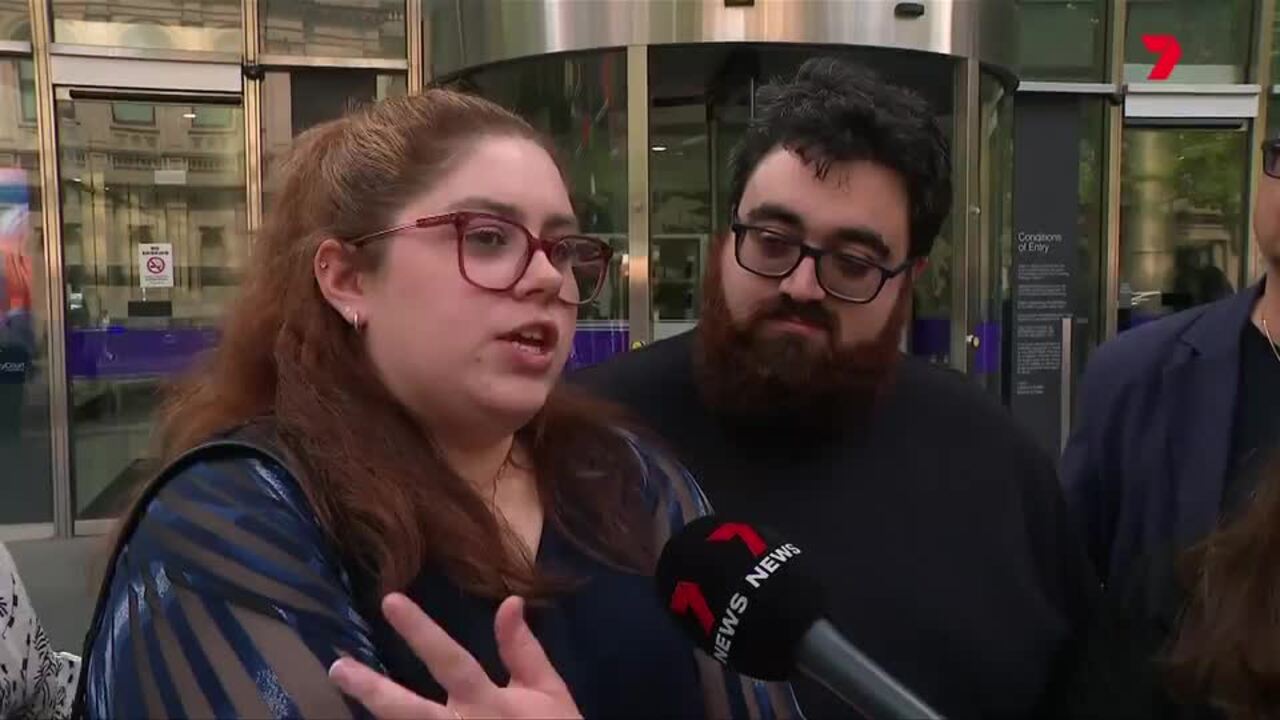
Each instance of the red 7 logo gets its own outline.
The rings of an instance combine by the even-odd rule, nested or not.
[[[1173,35],[1158,35],[1151,34],[1142,36],[1142,41],[1145,47],[1149,52],[1158,54],[1159,56],[1147,79],[1159,81],[1168,79],[1181,58],[1182,52],[1181,46]]]
[[[691,611],[707,635],[710,635],[714,624],[714,617],[704,596],[696,583],[685,581],[678,581],[671,598],[671,610],[679,615]]]

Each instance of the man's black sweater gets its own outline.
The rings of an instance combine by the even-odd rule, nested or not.
[[[1083,549],[1068,526],[1053,461],[1013,424],[1007,412],[959,374],[905,357],[889,395],[862,429],[817,442],[731,430],[702,404],[693,373],[693,333],[685,333],[577,374],[571,379],[627,407],[638,421],[666,441],[703,487],[717,512],[772,528],[810,553],[824,571],[831,620],[854,644],[948,718],[1024,718],[1055,714],[1056,690],[1074,659],[1075,646],[1094,605],[1098,586]],[[822,687],[802,679],[794,684],[802,707],[809,719],[854,715]]]

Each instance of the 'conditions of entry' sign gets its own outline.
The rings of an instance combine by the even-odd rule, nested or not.
[[[153,288],[170,288],[174,287],[173,256],[172,243],[148,243],[139,245],[139,259],[140,285],[142,289]]]

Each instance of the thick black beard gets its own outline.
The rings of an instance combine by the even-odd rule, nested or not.
[[[741,431],[788,437],[792,441],[807,438],[820,442],[858,428],[867,422],[892,382],[900,362],[899,341],[910,307],[910,283],[905,283],[885,326],[875,338],[851,348],[816,347],[800,337],[764,335],[762,325],[771,319],[792,318],[826,329],[830,338],[836,337],[837,318],[819,303],[799,304],[782,295],[755,313],[742,327],[735,324],[728,311],[716,262],[706,277],[702,314],[695,337],[694,359],[696,380],[704,402],[728,424]]]

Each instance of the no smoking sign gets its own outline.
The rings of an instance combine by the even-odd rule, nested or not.
[[[140,287],[145,288],[172,288],[174,284],[172,253],[172,244],[166,243],[139,244],[139,265]]]

